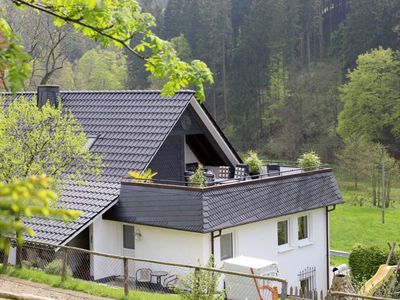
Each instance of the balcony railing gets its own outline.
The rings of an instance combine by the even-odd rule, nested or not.
[[[312,171],[318,170],[329,169],[329,165],[321,165],[318,169],[308,170],[300,168],[296,166],[291,167],[290,164],[295,165],[295,163],[291,162],[285,162],[279,161],[278,165],[275,161],[273,164],[268,162],[262,166],[260,173],[251,175],[247,174],[239,176],[233,171],[228,178],[222,178],[217,175],[219,174],[212,173],[204,166],[205,171],[204,173],[207,182],[206,187],[214,186],[219,185],[238,184],[244,182],[269,178],[286,176],[300,174]],[[199,187],[199,186],[190,182],[190,177],[194,172],[185,172],[185,180],[154,179],[131,178],[133,182],[140,183],[146,183],[170,185],[181,186],[195,187]],[[279,166],[279,170],[275,170],[277,165]],[[275,168],[269,168],[272,164]]]

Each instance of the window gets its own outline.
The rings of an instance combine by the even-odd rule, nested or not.
[[[135,231],[134,226],[127,225],[123,225],[123,248],[127,249],[131,249],[134,250],[135,248]]]
[[[88,151],[93,145],[97,139],[97,135],[88,134],[86,138],[87,138],[87,140],[85,146],[85,147]]]
[[[298,240],[302,240],[308,238],[308,220],[307,216],[302,216],[298,218]]]
[[[227,234],[225,234],[221,235],[220,240],[220,252],[221,260],[223,260],[228,259],[233,257],[233,234],[231,233]]]
[[[283,220],[285,221],[279,221],[277,231],[278,229],[278,245],[281,245],[288,244],[289,241],[288,236],[288,220]]]
[[[316,267],[307,267],[307,268],[299,272],[298,276],[300,283],[300,287],[303,294],[306,294],[310,292],[315,291],[316,287]]]

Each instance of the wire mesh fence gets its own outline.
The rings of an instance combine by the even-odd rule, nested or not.
[[[26,243],[21,247],[14,247],[15,255],[14,263],[18,267],[22,267],[59,276],[64,280],[71,278],[105,284],[111,287],[124,289],[125,295],[128,295],[131,290],[167,294],[185,294],[197,299],[206,296],[219,296],[223,299],[264,299],[287,299],[287,281],[277,277],[268,277],[257,274],[249,274],[220,269],[158,261],[101,253],[79,248],[41,243]]]

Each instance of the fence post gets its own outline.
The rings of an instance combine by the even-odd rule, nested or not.
[[[129,287],[128,283],[129,277],[128,260],[127,257],[125,257],[123,258],[124,270],[124,295],[127,297],[129,293]]]
[[[287,297],[288,287],[288,283],[286,282],[282,282],[282,286],[281,295],[280,299],[283,300],[285,300]]]
[[[3,271],[6,271],[8,266],[9,254],[9,253],[11,250],[11,243],[9,239],[7,239],[6,238],[4,246],[5,245],[3,252]]]
[[[67,270],[68,254],[68,250],[67,248],[63,248],[63,252],[62,269],[61,276],[62,281],[65,281],[67,277]]]

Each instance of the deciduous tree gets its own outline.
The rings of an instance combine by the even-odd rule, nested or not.
[[[142,12],[141,8],[137,1],[133,0],[120,1],[116,0],[87,1],[79,0],[64,2],[53,0],[38,1],[10,0],[16,5],[23,7],[29,7],[53,16],[55,25],[61,26],[67,23],[72,24],[77,31],[105,46],[112,44],[126,49],[134,55],[145,61],[146,70],[156,77],[168,78],[168,82],[163,86],[162,93],[166,96],[170,96],[180,89],[192,85],[196,87],[198,101],[204,101],[204,92],[203,83],[208,82],[213,83],[212,73],[202,61],[197,60],[187,63],[179,59],[175,51],[170,43],[161,39],[152,32],[151,27],[156,25],[154,17],[150,14]],[[28,73],[26,69],[23,73],[18,73],[13,77],[8,77],[14,82],[12,89],[20,88]],[[138,38],[136,45],[131,45],[131,40],[136,37]],[[0,57],[0,62],[6,67],[5,60]],[[13,65],[7,67],[9,74]],[[3,18],[1,23],[5,23]]]

